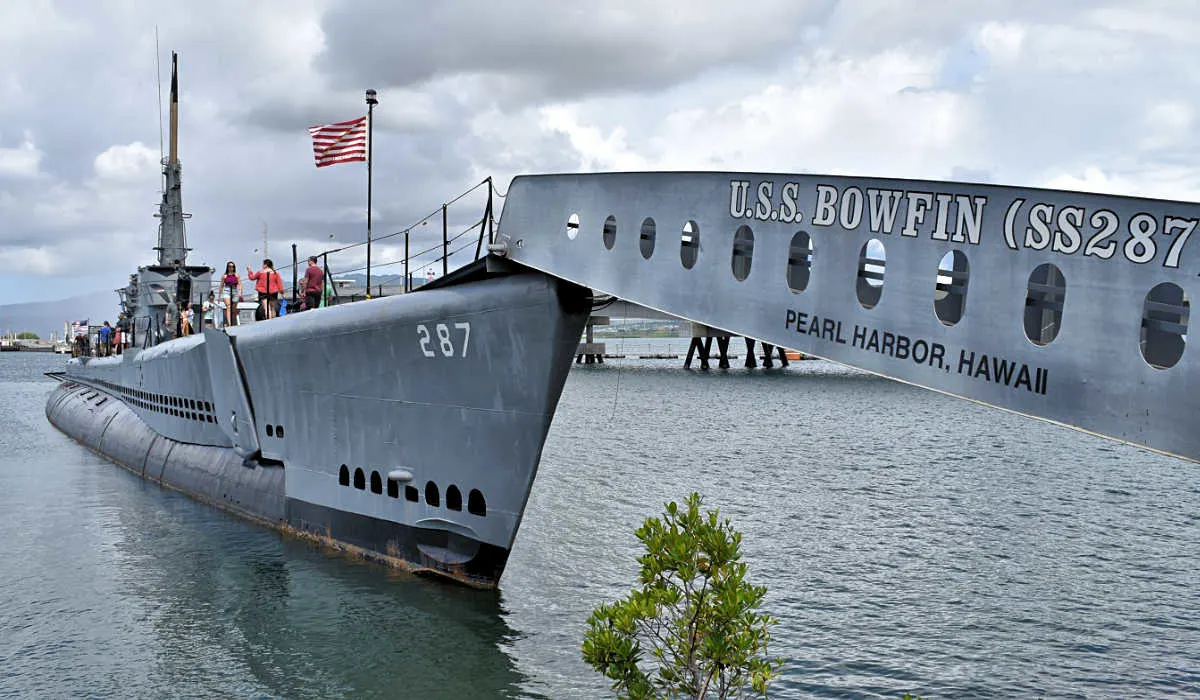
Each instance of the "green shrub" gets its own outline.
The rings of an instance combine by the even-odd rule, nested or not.
[[[779,621],[758,611],[767,589],[746,582],[747,565],[741,561],[741,536],[727,520],[719,520],[718,511],[701,512],[702,497],[693,492],[682,505],[668,503],[663,518],[649,517],[635,534],[645,547],[645,554],[639,557],[641,586],[616,603],[599,605],[590,616],[582,649],[584,661],[613,681],[612,687],[620,696],[636,699],[662,697],[726,698],[742,696],[747,689],[765,696],[768,682],[777,676],[783,660],[766,658],[771,627]]]

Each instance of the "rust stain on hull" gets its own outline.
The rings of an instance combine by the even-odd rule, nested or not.
[[[370,562],[415,575],[429,575],[449,580],[480,590],[493,590],[498,587],[494,582],[484,581],[468,576],[460,570],[448,571],[425,565],[417,564],[398,556],[398,548],[389,542],[389,553],[383,553],[353,545],[339,540],[332,536],[327,528],[323,534],[299,528],[287,523],[279,523],[272,526],[284,535],[314,543],[327,550],[350,558]]]

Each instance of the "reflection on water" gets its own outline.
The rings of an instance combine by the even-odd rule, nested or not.
[[[524,681],[503,649],[516,635],[504,620],[498,594],[448,585],[335,556],[200,505],[118,469],[62,437],[47,424],[40,407],[52,385],[5,375],[0,363],[0,424],[13,427],[0,454],[0,511],[6,515],[6,536],[0,539],[0,559],[7,562],[0,583],[0,695],[39,696],[161,697],[178,695],[312,697],[440,697],[517,696]]]
[[[741,529],[753,579],[768,586],[767,609],[780,619],[772,650],[787,660],[774,697],[898,698],[906,692],[945,698],[1200,696],[1200,484],[1196,465],[824,363],[804,362],[785,370],[684,372],[666,363],[647,361],[582,367],[571,375],[502,587],[512,626],[527,633],[514,643],[518,666],[531,677],[530,685],[554,697],[595,697],[605,685],[579,661],[577,648],[591,607],[626,593],[636,579],[636,526],[665,502],[697,489]]]
[[[599,697],[607,685],[580,660],[579,645],[590,609],[627,592],[636,578],[636,527],[665,502],[697,489],[741,529],[752,578],[768,586],[767,610],[780,618],[772,651],[787,660],[773,697],[895,698],[910,690],[928,697],[1200,697],[1200,493],[1197,466],[819,362],[779,370],[683,372],[672,362],[630,360],[575,368],[570,377],[500,592],[482,593],[328,555],[141,481],[65,439],[46,423],[41,407],[51,387],[37,373],[62,361],[37,355],[0,359],[0,511],[5,517],[0,559],[0,696],[441,697]]]

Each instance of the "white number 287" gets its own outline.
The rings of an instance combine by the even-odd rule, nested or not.
[[[429,327],[423,324],[417,326],[420,347],[425,357],[437,357],[439,349],[442,357],[455,357],[455,344],[448,324],[439,323],[434,326],[434,334],[430,333]],[[461,334],[461,351],[458,357],[465,357],[468,349],[471,328],[470,323],[465,322],[453,323],[453,328]]]

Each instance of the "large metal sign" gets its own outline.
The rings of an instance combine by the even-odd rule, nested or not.
[[[1193,460],[1200,459],[1200,431],[1196,430],[1198,351],[1187,347],[1190,298],[1197,292],[1200,204],[1037,189],[940,182],[802,175],[723,173],[617,173],[518,177],[511,186],[497,236],[512,260],[615,296],[736,334],[809,353],[910,383],[1093,432]]]

